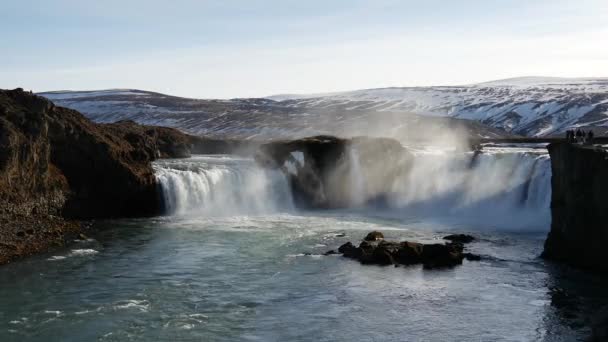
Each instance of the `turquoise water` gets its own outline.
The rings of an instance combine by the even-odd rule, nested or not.
[[[474,227],[416,219],[386,219],[349,212],[333,212],[320,215],[313,213],[198,219],[161,218],[100,223],[92,240],[76,243],[68,248],[0,268],[0,334],[2,341],[152,341],[342,341],[365,340],[390,341],[571,341],[588,333],[586,318],[579,315],[585,301],[597,302],[602,283],[582,282],[576,272],[551,267],[537,258],[542,248],[544,233],[515,234],[502,232],[480,232]],[[465,262],[462,266],[445,270],[424,270],[420,267],[390,267],[364,266],[338,256],[303,255],[307,253],[319,254],[346,241],[357,241],[371,229],[381,229],[390,238],[434,242],[449,230],[474,231],[482,240],[471,245],[470,250],[490,257],[482,262]],[[576,299],[578,307],[564,308],[555,303],[555,295],[564,292]]]

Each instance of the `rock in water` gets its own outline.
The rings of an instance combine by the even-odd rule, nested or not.
[[[368,234],[357,248],[350,241],[340,246],[339,251],[346,257],[355,259],[364,264],[391,265],[405,265],[422,264],[426,268],[433,268],[450,267],[461,264],[465,256],[469,260],[479,260],[478,256],[468,253],[463,253],[463,245],[459,243],[435,244],[425,244],[407,241],[399,242],[384,241],[382,232],[375,231]]]
[[[364,239],[366,241],[373,241],[380,240],[384,239],[384,234],[378,231],[373,231],[369,233],[368,233]]]
[[[475,241],[475,237],[465,234],[454,234],[443,237],[443,239],[448,240],[454,242],[465,243],[469,243]]]

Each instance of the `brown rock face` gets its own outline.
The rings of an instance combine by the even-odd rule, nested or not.
[[[552,198],[551,207],[552,217],[551,230],[546,241],[543,256],[547,258],[584,268],[608,273],[608,263],[606,263],[606,247],[608,243],[608,203],[606,199],[608,192],[608,155],[604,149],[599,149],[567,143],[552,143],[548,148],[551,156],[552,172]]]
[[[129,122],[101,125],[92,123],[78,112],[53,105],[50,101],[19,89],[7,91],[0,89],[0,264],[19,256],[42,250],[53,244],[61,244],[66,233],[78,231],[78,224],[67,219],[100,218],[152,215],[158,213],[159,205],[157,194],[157,186],[150,162],[158,157],[189,157],[192,138],[174,129],[142,126]]]

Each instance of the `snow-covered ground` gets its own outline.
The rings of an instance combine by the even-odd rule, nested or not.
[[[596,127],[597,135],[604,135],[608,129],[608,78],[572,79],[537,77],[526,77],[460,86],[413,87],[370,89],[336,93],[304,95],[279,95],[255,99],[209,100],[191,99],[132,89],[119,89],[92,91],[55,91],[41,94],[59,105],[75,109],[97,122],[112,122],[120,120],[132,120],[144,124],[175,127],[191,133],[218,137],[263,139],[270,138],[293,138],[321,134],[336,134],[345,136],[368,135],[388,136],[403,139],[436,136],[444,129],[461,132],[478,137],[499,137],[507,132],[518,135],[543,136],[559,134],[571,127]]]
[[[473,120],[517,134],[532,136],[543,136],[560,133],[569,128],[584,126],[608,126],[608,78],[579,78],[523,77],[462,86],[408,87],[359,90],[341,93],[302,95],[280,95],[267,97],[292,107],[345,109],[350,110],[354,109],[381,112],[408,112],[421,115],[442,116]]]

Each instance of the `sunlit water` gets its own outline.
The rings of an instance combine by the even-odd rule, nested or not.
[[[508,217],[475,219],[470,213],[459,215],[389,209],[301,212],[294,210],[280,192],[263,198],[274,203],[248,205],[238,196],[201,197],[201,205],[232,203],[233,207],[214,214],[203,209],[161,218],[99,222],[89,241],[76,242],[67,248],[0,267],[0,341],[362,341],[569,341],[584,338],[589,332],[589,315],[607,302],[603,291],[607,283],[599,278],[548,264],[539,259],[548,226],[547,222],[526,220],[527,226],[511,230]],[[339,256],[320,256],[347,241],[357,242],[370,230],[382,230],[388,239],[439,242],[447,232],[472,233],[480,240],[469,245],[470,251],[486,257],[481,262],[467,262],[453,269],[425,270],[418,266],[402,267],[365,266]],[[241,180],[257,179],[255,187],[283,187],[266,177],[277,177],[255,169],[241,174]],[[241,184],[233,179],[228,183],[216,178],[212,185]],[[215,161],[222,168],[233,165],[233,161]],[[236,212],[247,209],[247,216]],[[517,221],[516,211],[510,219]]]

